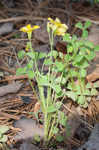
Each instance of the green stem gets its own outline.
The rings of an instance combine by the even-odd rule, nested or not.
[[[48,133],[48,128],[47,121],[48,123],[47,116],[47,112],[45,112],[44,115],[44,140],[47,141]]]
[[[45,116],[46,110],[46,102],[44,94],[44,90],[43,92],[44,88],[43,87],[38,85],[40,98],[41,102],[41,103],[42,110]]]
[[[51,122],[52,114],[48,113],[46,112],[48,111],[45,111],[44,116],[44,133],[45,141],[49,141],[49,137],[48,139],[49,135],[50,130],[49,132],[49,130],[51,126]],[[47,101],[46,107],[47,105],[46,110],[50,105],[51,104],[53,103],[51,97],[51,87],[47,87],[47,94],[46,103]],[[53,33],[52,31],[51,35],[51,37],[49,32],[49,35],[50,45],[51,53],[52,55],[53,49]],[[52,70],[52,66],[49,66],[48,77],[48,82],[50,83],[51,72]],[[53,59],[53,55],[50,56],[51,62]],[[52,80],[51,83],[52,85]]]
[[[40,101],[38,96],[37,96],[35,88],[34,88],[32,83],[30,79],[28,79],[33,92],[38,101]]]
[[[52,138],[53,134],[53,127],[55,126],[56,118],[56,113],[51,124],[51,127],[48,138],[48,141]]]

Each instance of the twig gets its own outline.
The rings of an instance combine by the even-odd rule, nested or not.
[[[23,17],[15,17],[11,18],[3,19],[0,20],[0,23],[11,22],[16,21],[16,22],[24,20],[38,20],[45,21],[47,19],[43,17],[35,17],[31,16],[33,17],[25,16],[21,16]]]

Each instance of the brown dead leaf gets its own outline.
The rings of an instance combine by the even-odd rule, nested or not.
[[[92,82],[98,80],[99,78],[99,73],[93,72],[93,73],[88,75],[87,78],[88,82]]]
[[[41,103],[37,102],[34,107],[34,111],[35,113],[39,111],[40,109],[40,104]]]

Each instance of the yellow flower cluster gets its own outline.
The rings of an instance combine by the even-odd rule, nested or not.
[[[53,29],[52,30],[54,31],[54,35],[63,36],[64,36],[64,35],[68,29],[67,25],[66,24],[62,24],[60,20],[57,18],[54,20],[50,18],[48,18],[49,22],[48,21],[47,28]]]
[[[68,29],[68,28],[66,24],[62,24],[60,20],[57,18],[54,20],[52,18],[48,18],[47,29],[50,30],[51,29],[54,33],[54,35],[63,36],[64,36],[64,35]],[[32,31],[36,30],[36,29],[40,28],[40,27],[36,25],[32,27],[29,23],[28,25],[21,28],[20,31],[25,32],[29,34],[33,32]]]

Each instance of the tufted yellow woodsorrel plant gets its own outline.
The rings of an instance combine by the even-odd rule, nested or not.
[[[97,89],[97,85],[96,85],[92,88],[90,84],[86,85],[85,80],[87,71],[86,70],[86,69],[89,65],[89,61],[91,61],[95,56],[95,51],[99,51],[99,46],[94,46],[94,44],[87,40],[88,33],[87,29],[91,24],[89,21],[84,24],[84,26],[81,22],[76,24],[76,28],[82,29],[82,33],[80,41],[76,35],[72,35],[72,36],[68,33],[66,33],[68,28],[64,23],[63,25],[57,17],[54,21],[52,18],[48,18],[47,29],[49,37],[50,48],[50,52],[48,54],[43,52],[39,52],[39,53],[32,48],[32,41],[31,43],[33,29],[34,30],[40,27],[37,26],[31,27],[31,25],[27,25],[26,27],[21,28],[21,32],[26,32],[28,37],[29,41],[26,46],[26,53],[24,50],[19,52],[18,55],[19,59],[27,58],[27,63],[25,67],[22,67],[17,70],[17,74],[27,74],[29,79],[29,81],[34,93],[38,98],[39,103],[40,101],[42,111],[44,115],[44,140],[48,142],[52,137],[56,137],[57,138],[59,136],[53,136],[58,134],[59,130],[58,125],[66,126],[66,117],[65,115],[60,109],[62,105],[62,101],[64,97],[68,97],[75,101],[76,102],[81,106],[86,107],[88,106],[88,102],[90,97],[97,94],[96,87]],[[61,36],[63,37],[63,41],[67,43],[66,50],[67,53],[64,57],[64,54],[60,52],[53,50],[54,40],[55,36]],[[37,95],[35,87],[33,87],[31,80],[35,80],[36,81],[39,93],[39,96]],[[38,61],[42,60],[43,58],[43,63],[41,69],[39,69],[38,65]],[[44,91],[45,87],[47,91],[47,95],[44,95]],[[64,61],[60,61],[56,59],[57,55],[61,60],[65,60]],[[44,69],[47,66],[48,70],[45,74]],[[62,99],[61,101],[57,101],[60,96]]]
[[[64,127],[66,126],[66,121],[67,119],[64,113],[61,111],[60,110],[62,103],[62,102],[57,101],[57,98],[61,96],[59,95],[62,95],[62,85],[61,87],[62,78],[63,74],[61,72],[60,80],[57,81],[57,77],[56,77],[58,73],[59,72],[57,68],[58,67],[58,63],[56,60],[57,55],[58,57],[58,52],[54,50],[53,49],[54,37],[57,35],[63,36],[67,30],[67,26],[64,24],[62,24],[58,18],[55,21],[50,18],[47,24],[47,30],[49,35],[50,47],[51,51],[47,54],[42,52],[36,52],[32,47],[32,41],[31,43],[32,35],[32,31],[40,27],[37,26],[31,27],[31,25],[27,25],[26,27],[23,27],[19,30],[26,33],[28,37],[29,41],[26,46],[26,51],[21,50],[18,54],[19,59],[27,58],[27,63],[25,67],[18,68],[16,73],[17,75],[22,74],[27,74],[29,79],[29,81],[34,93],[37,97],[38,101],[40,102],[42,111],[44,115],[44,141],[48,142],[53,137],[59,133],[59,129],[58,126],[59,124]],[[38,94],[36,91],[35,87],[33,87],[31,80],[35,80],[36,81],[39,93],[39,97]],[[43,64],[41,69],[38,68],[38,61],[42,60],[40,59],[44,59]],[[48,70],[45,74],[44,69],[47,65]],[[44,95],[44,89],[45,87],[47,91],[47,95]],[[63,69],[61,65],[59,70]]]

